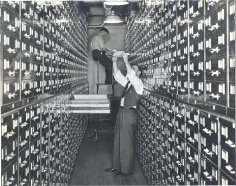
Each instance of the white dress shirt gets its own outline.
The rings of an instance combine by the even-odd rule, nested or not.
[[[99,33],[93,37],[91,41],[91,49],[93,50],[98,49],[96,50],[100,50],[107,47],[105,46],[103,38]]]
[[[126,75],[126,78],[120,71],[119,69],[114,75],[115,80],[123,87],[125,87],[128,82],[129,81],[130,81],[129,88],[132,84],[133,85],[137,94],[142,95],[144,90],[144,86],[141,80],[138,78],[133,70],[131,70],[131,72]],[[124,98],[125,97],[121,98],[121,101],[120,106],[124,106]]]

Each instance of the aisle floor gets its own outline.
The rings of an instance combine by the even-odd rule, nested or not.
[[[100,136],[96,142],[94,142],[92,136],[88,137],[88,134],[87,134],[80,148],[79,154],[76,160],[74,169],[72,175],[70,185],[146,185],[144,177],[140,166],[138,162],[137,157],[136,159],[135,170],[133,175],[129,176],[118,176],[120,175],[115,176],[114,174],[105,172],[104,169],[111,167],[113,147],[113,134],[108,134]]]

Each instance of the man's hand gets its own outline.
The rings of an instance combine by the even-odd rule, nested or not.
[[[124,55],[124,51],[115,51],[113,55],[115,57],[122,57]]]
[[[127,63],[128,63],[128,56],[125,52],[123,55],[124,62]]]
[[[113,62],[117,62],[117,57],[114,57],[113,55],[112,60]]]

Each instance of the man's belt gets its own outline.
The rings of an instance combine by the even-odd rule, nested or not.
[[[120,106],[120,108],[125,109],[130,109],[135,110],[137,109],[133,107],[129,108],[125,108],[124,106]]]

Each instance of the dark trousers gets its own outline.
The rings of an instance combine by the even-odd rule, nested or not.
[[[104,51],[97,50],[93,50],[92,52],[92,56],[95,61],[99,61],[100,64],[104,66],[105,70],[106,76],[105,84],[112,84],[112,61],[106,56]]]
[[[134,109],[129,109],[119,108],[115,127],[114,144],[113,165],[114,168],[121,170],[121,172],[126,174],[133,173],[134,169],[135,153],[135,138],[134,140],[135,133],[136,117],[136,113]]]

